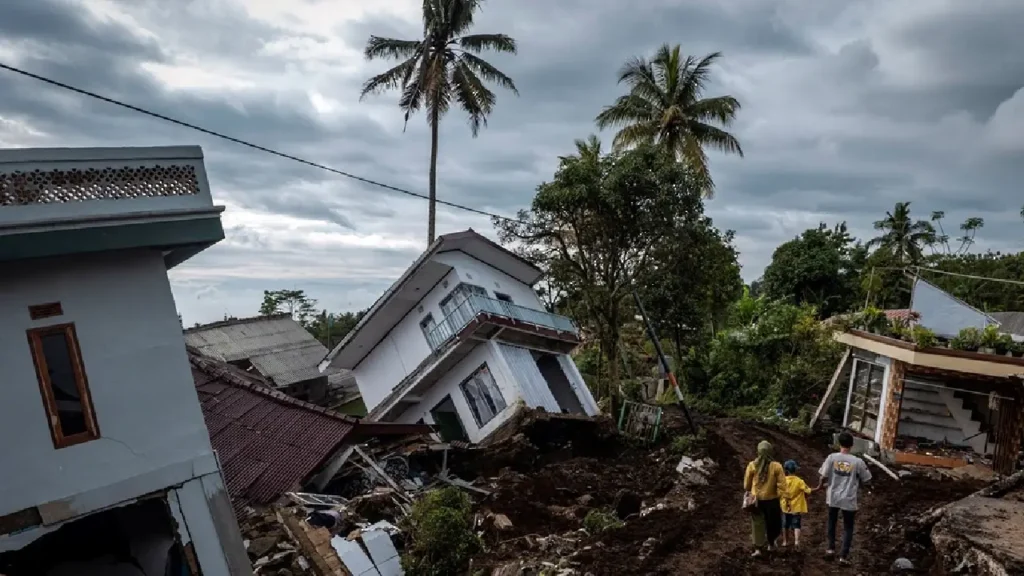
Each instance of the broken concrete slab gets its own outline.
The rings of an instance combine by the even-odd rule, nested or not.
[[[1024,547],[1020,546],[1024,539],[1024,502],[983,497],[974,497],[965,499],[948,506],[942,519],[933,528],[931,538],[941,562],[947,573],[968,573],[983,576],[1007,576],[1015,574],[1024,574]]]

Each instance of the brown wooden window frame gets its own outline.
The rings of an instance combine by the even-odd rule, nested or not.
[[[81,355],[74,323],[66,323],[27,330],[28,340],[32,356],[54,446],[58,449],[98,439],[100,434],[94,411],[85,370]],[[42,337],[58,333],[64,335],[82,408],[87,431],[67,436],[63,434],[45,355],[42,348]]]

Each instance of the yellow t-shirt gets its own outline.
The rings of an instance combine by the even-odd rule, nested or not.
[[[811,493],[809,486],[800,478],[794,475],[785,476],[785,481],[780,492],[781,500],[781,506],[783,513],[790,514],[806,514],[808,510],[807,506],[806,495]]]
[[[749,491],[754,493],[758,500],[772,500],[780,497],[780,488],[784,486],[786,479],[783,467],[779,462],[771,462],[769,466],[767,477],[763,484],[758,482],[755,462],[751,461],[747,466],[744,479],[744,490]]]

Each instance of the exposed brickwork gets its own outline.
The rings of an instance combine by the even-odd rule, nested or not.
[[[880,440],[880,447],[890,450],[894,447],[897,434],[900,415],[906,370],[906,363],[893,359],[889,373],[888,389],[885,401],[885,411]]]

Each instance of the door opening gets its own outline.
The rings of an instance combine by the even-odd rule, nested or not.
[[[453,401],[450,395],[446,395],[444,399],[433,408],[430,412],[437,427],[440,435],[444,442],[460,441],[469,442],[469,439]]]
[[[551,392],[562,411],[566,413],[585,414],[582,404],[576,392],[562,368],[557,358],[554,354],[534,352],[535,361]]]

